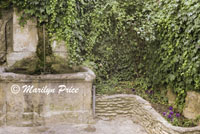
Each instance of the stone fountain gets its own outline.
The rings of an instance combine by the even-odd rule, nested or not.
[[[58,123],[62,122],[67,123],[90,123],[92,120],[92,83],[95,78],[95,74],[89,69],[85,67],[80,67],[78,72],[59,74],[41,74],[39,75],[21,74],[5,71],[12,66],[17,62],[26,58],[33,57],[36,55],[37,46],[38,42],[38,34],[37,32],[36,21],[30,19],[25,26],[21,27],[18,22],[18,17],[21,16],[14,11],[12,13],[12,17],[10,25],[10,30],[12,34],[8,37],[12,40],[6,48],[4,52],[6,61],[4,65],[1,66],[0,73],[0,126],[4,125],[23,126],[34,126],[47,124],[52,123]],[[64,42],[59,43],[55,41],[52,44],[52,50],[55,55],[66,59],[67,53]]]

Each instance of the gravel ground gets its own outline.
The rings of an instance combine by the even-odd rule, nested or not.
[[[131,120],[127,118],[119,118],[110,121],[96,120],[96,123],[90,125],[86,124],[78,124],[80,125],[74,124],[57,124],[45,126],[35,127],[7,127],[1,127],[0,130],[0,134],[147,134],[144,129],[144,128],[139,125],[135,123]]]

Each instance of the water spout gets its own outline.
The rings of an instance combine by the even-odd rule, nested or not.
[[[43,63],[44,61],[43,66],[44,64],[43,69],[43,73],[45,73],[47,71],[45,70],[46,66],[45,68],[46,62],[46,48],[45,35],[45,25],[43,25],[43,46],[44,50],[43,48],[44,54],[43,52],[44,59]]]

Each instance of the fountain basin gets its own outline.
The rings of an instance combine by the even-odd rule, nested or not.
[[[85,67],[82,67],[79,69],[83,71],[75,73],[67,74],[58,74],[36,75],[29,75],[12,73],[1,70],[0,75],[0,125],[28,126],[44,125],[44,124],[64,122],[67,123],[90,123],[92,120],[92,83],[95,78],[95,74],[89,69]]]

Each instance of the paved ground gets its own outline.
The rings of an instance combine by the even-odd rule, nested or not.
[[[90,125],[83,125],[85,124],[79,125],[69,125],[59,124],[47,126],[39,127],[1,127],[0,130],[0,134],[147,134],[144,129],[144,128],[139,125],[135,123],[131,120],[126,118],[118,118],[116,119],[111,121],[107,121],[99,120],[95,122],[97,123]]]

